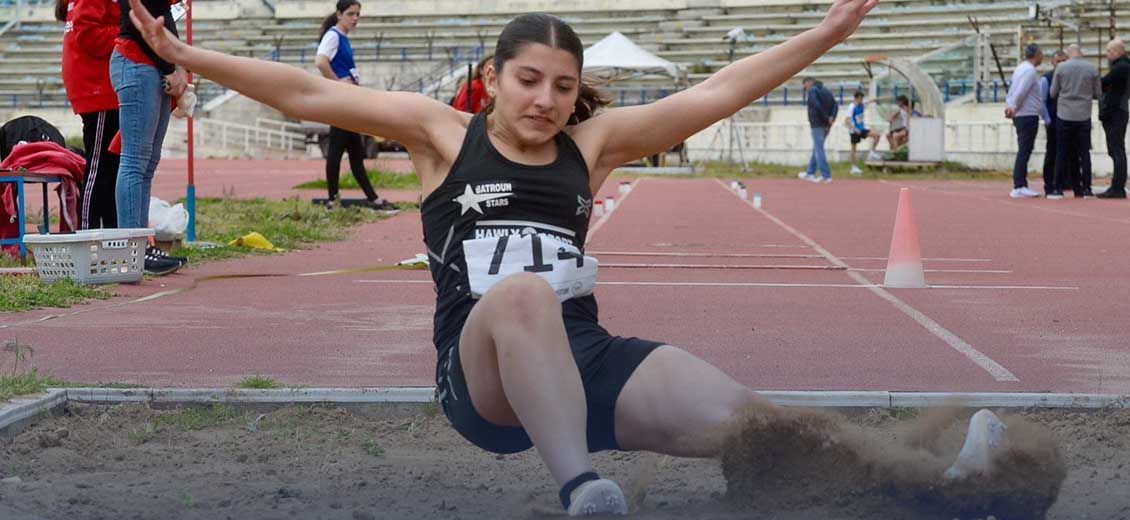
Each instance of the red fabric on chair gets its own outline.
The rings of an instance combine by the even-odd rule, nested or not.
[[[9,169],[20,175],[33,176],[37,174],[61,176],[62,180],[56,189],[62,207],[59,232],[71,232],[78,229],[78,199],[86,165],[86,161],[83,157],[56,143],[44,141],[17,145],[0,165],[0,169]],[[13,188],[0,192],[0,211],[15,207],[16,192]],[[6,227],[0,229],[0,238],[12,238],[18,235],[18,229],[14,235],[5,235]],[[8,223],[9,218],[4,218],[4,225]]]

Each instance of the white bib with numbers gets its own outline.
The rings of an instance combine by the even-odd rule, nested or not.
[[[582,255],[578,248],[551,236],[536,233],[483,238],[463,241],[464,256],[467,264],[470,289],[473,298],[479,298],[496,284],[511,275],[524,272],[537,274],[548,282],[561,302],[592,293],[596,282],[598,264],[597,259]]]

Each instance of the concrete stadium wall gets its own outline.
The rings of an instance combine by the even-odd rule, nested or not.
[[[798,106],[753,109],[742,115],[740,121],[769,124],[767,130],[751,129],[736,133],[744,146],[730,147],[730,133],[725,119],[694,136],[687,141],[688,155],[692,161],[739,160],[743,154],[746,161],[791,165],[801,168],[808,164],[812,146],[805,108]],[[947,110],[946,160],[962,163],[970,167],[1011,171],[1017,148],[1015,133],[1010,121],[1003,117],[1004,104],[979,104],[953,107]],[[1105,137],[1098,119],[1096,106],[1092,118],[1093,123],[1091,156],[1093,171],[1100,176],[1109,175],[1114,167],[1106,151]],[[848,161],[850,153],[850,136],[842,124],[843,108],[839,120],[831,131],[826,144],[826,150],[830,161]],[[1028,167],[1030,172],[1041,172],[1044,157],[1045,133],[1041,127]],[[869,110],[868,121],[871,126],[882,128],[873,112]],[[878,149],[881,153],[888,150],[884,133]],[[860,148],[864,157],[870,143],[861,143]]]

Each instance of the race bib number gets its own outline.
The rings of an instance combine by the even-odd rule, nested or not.
[[[592,293],[596,282],[598,263],[596,258],[585,256],[575,247],[550,236],[535,234],[525,234],[465,240],[463,246],[472,297],[479,298],[496,284],[511,275],[524,272],[537,274],[548,282],[561,302]]]

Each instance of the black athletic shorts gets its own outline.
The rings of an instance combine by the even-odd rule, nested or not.
[[[860,131],[852,132],[850,135],[852,145],[853,144],[857,144],[866,139],[870,136],[870,130],[862,130]]]
[[[590,452],[620,449],[616,441],[614,414],[616,401],[630,376],[649,354],[664,343],[612,336],[599,326],[571,326],[567,319],[566,327],[571,348],[578,366],[586,394],[588,447]],[[454,428],[466,439],[477,446],[490,452],[506,454],[521,452],[534,446],[523,428],[496,425],[481,417],[471,403],[459,355],[458,336],[445,347],[448,354],[439,368],[437,391],[442,408]]]

